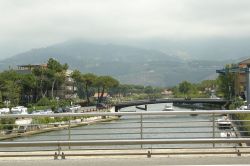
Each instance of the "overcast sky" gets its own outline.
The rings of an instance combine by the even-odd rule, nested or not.
[[[201,38],[237,38],[250,36],[250,0],[0,0],[0,59],[4,58],[23,51],[38,47],[44,47],[56,43],[79,38],[94,40],[105,40],[109,41],[122,40],[133,40],[137,39],[144,40],[152,38],[160,38],[170,40],[185,40]]]

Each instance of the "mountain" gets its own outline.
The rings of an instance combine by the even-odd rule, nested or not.
[[[189,59],[190,60],[206,60],[213,61],[214,59],[224,61],[226,61],[230,59],[233,60],[243,57],[250,57],[250,46],[249,48],[250,38],[248,37],[238,37],[233,38],[219,37],[217,38],[192,39],[177,39],[179,40],[169,39],[170,40],[157,38],[153,39],[139,40],[134,42],[130,42],[130,44],[136,47],[153,49],[161,51],[168,54],[177,56],[185,60]]]
[[[78,41],[70,41],[54,45],[44,48],[35,49],[25,52],[4,60],[0,61],[1,66],[0,70],[11,68],[16,68],[17,65],[30,64],[37,64],[46,63],[49,58],[54,58],[63,63],[67,63],[72,70],[77,69],[85,73],[92,72],[99,75],[110,75],[116,78],[123,83],[127,83],[160,86],[172,86],[184,80],[187,80],[193,82],[197,82],[208,78],[212,78],[216,77],[215,70],[221,68],[228,62],[212,61],[197,61],[199,60],[187,61],[183,60],[174,56],[170,56],[163,52],[151,49],[145,49],[122,45],[89,43],[87,42],[76,40]]]

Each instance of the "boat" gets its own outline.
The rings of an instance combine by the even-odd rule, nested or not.
[[[193,114],[190,114],[190,116],[197,116],[199,115],[195,113],[191,113]],[[195,109],[192,109],[192,111],[195,111]]]
[[[234,131],[230,130],[224,130],[226,131],[222,131],[220,134],[220,137],[225,138],[235,138],[236,137],[236,133]]]
[[[217,120],[217,125],[220,130],[221,130],[220,135],[220,137],[225,138],[234,138],[236,137],[236,133],[233,127],[232,122],[227,116],[223,116],[223,117]]]
[[[217,125],[219,129],[224,130],[230,130],[232,127],[232,122],[225,116],[221,117],[223,118],[217,120]]]
[[[164,108],[163,111],[172,111],[173,109],[173,103],[167,103]]]

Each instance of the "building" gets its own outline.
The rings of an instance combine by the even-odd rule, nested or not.
[[[166,97],[173,97],[173,93],[172,90],[168,89],[165,89],[165,90],[161,92],[161,96],[162,95]]]
[[[19,68],[16,70],[14,70],[18,73],[23,74],[31,74],[33,69],[41,68],[46,69],[47,68],[47,64],[31,64],[27,65],[20,65],[16,66]]]
[[[245,93],[246,91],[246,80],[247,76],[245,72],[238,72],[236,73],[235,86],[235,90],[236,94],[240,95],[247,94]],[[245,60],[244,60],[238,63],[238,67],[242,69],[247,68],[248,65],[250,65],[250,58]]]
[[[61,99],[72,99],[77,98],[77,92],[76,94],[77,88],[73,85],[75,85],[73,78],[72,79],[71,75],[73,71],[69,70],[67,70],[65,74],[65,80],[63,84],[59,87],[56,87],[58,88],[54,90],[54,96],[59,97]],[[51,94],[51,91],[49,91],[49,94]]]
[[[110,95],[109,94],[105,92],[104,94],[103,92],[103,98],[106,99],[110,97]],[[98,99],[98,97],[100,97],[102,93],[97,94],[99,93],[95,93],[93,97],[96,99]]]

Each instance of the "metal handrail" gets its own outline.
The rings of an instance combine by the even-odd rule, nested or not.
[[[27,114],[2,114],[1,113],[0,118],[28,118],[47,117],[74,117],[93,116],[124,116],[143,115],[143,116],[150,115],[181,115],[198,114],[241,114],[245,114],[250,113],[250,110],[215,110],[203,111],[197,110],[199,111],[160,111],[140,112],[102,112],[82,113],[68,113],[48,114],[39,115]]]
[[[34,139],[30,141],[19,142],[13,141],[7,141],[12,135],[2,135],[2,139],[7,139],[3,142],[0,142],[0,148],[4,149],[8,151],[12,149],[8,147],[12,147],[16,150],[19,147],[30,147],[30,149],[44,149],[38,147],[46,147],[49,149],[52,147],[68,147],[79,146],[79,148],[90,148],[87,146],[93,146],[93,148],[102,148],[100,146],[109,146],[109,148],[117,149],[116,145],[127,145],[123,147],[128,149],[128,145],[140,145],[141,148],[149,147],[158,148],[166,147],[166,149],[171,148],[170,144],[178,144],[182,147],[186,146],[183,144],[205,144],[204,146],[208,146],[207,144],[211,144],[215,148],[214,144],[220,144],[225,147],[230,146],[231,148],[238,147],[241,143],[250,144],[250,137],[240,136],[239,132],[244,133],[248,133],[242,128],[237,131],[235,122],[247,122],[247,120],[231,120],[233,127],[232,132],[234,132],[232,137],[225,136],[225,131],[221,131],[219,127],[217,118],[221,118],[222,115],[233,114],[250,114],[250,110],[211,110],[209,111],[176,111],[126,112],[103,112],[81,113],[65,113],[57,114],[35,115],[30,114],[24,115],[16,115],[10,114],[0,115],[0,118],[29,118],[52,117],[68,117],[66,121],[59,126],[52,126],[57,124],[50,123],[46,124],[39,124],[39,121],[35,121],[36,124],[30,124],[33,125],[41,125],[42,132],[48,130],[42,126],[52,127],[65,130],[63,131],[48,134],[47,138],[42,136],[38,142],[35,136]],[[172,117],[167,115],[177,115],[173,117],[186,118],[178,115],[189,115],[191,114],[205,115],[203,119],[186,119],[173,119],[169,120],[164,118]],[[19,133],[17,126],[12,133],[13,138],[20,136],[26,136],[33,133]],[[102,120],[110,116],[110,119],[119,119],[121,120],[110,122]],[[95,118],[90,119],[94,121],[88,121],[82,120],[89,117],[98,117],[98,121],[95,121]],[[80,119],[79,121],[79,125],[74,125],[72,118]],[[98,126],[85,126],[85,124],[99,122]],[[240,127],[249,126],[246,124],[240,124]],[[221,124],[220,124],[220,127],[228,127]],[[204,145],[191,145],[200,147]],[[12,130],[4,130],[5,132]],[[26,150],[28,148],[22,148]],[[181,127],[183,131],[180,130]]]
[[[228,139],[211,138],[209,139],[152,139],[132,140],[131,139],[125,140],[101,140],[81,141],[46,141],[26,142],[0,142],[0,147],[31,147],[38,146],[36,147],[43,146],[92,146],[115,145],[131,145],[152,144],[201,144],[222,143],[250,143],[250,138],[246,138]]]

